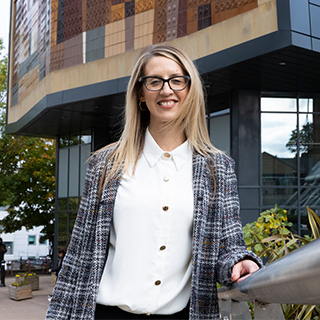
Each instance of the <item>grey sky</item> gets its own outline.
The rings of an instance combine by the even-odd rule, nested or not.
[[[10,6],[10,0],[0,0],[0,39],[1,37],[4,41],[5,51],[2,53],[8,52],[9,32],[9,26]]]

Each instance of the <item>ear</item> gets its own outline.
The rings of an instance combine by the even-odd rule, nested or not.
[[[139,99],[141,102],[145,102],[145,100],[144,95],[142,90],[140,90],[139,93]]]

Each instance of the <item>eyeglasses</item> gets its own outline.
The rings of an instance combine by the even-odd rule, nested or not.
[[[164,79],[159,77],[151,76],[147,76],[145,77],[141,77],[138,82],[142,82],[149,91],[158,91],[162,90],[163,86],[167,82],[171,90],[176,91],[180,91],[184,90],[187,86],[190,80],[190,76],[178,76],[172,77],[168,79]]]

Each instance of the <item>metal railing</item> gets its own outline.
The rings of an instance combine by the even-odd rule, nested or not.
[[[243,320],[251,320],[251,318],[246,301],[255,301],[255,320],[261,320],[265,319],[272,320],[280,320],[284,318],[280,304],[320,305],[320,238],[261,269],[243,281],[228,288],[221,288],[218,292],[219,303],[222,319]]]

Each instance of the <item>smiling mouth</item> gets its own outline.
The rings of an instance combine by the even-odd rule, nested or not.
[[[162,106],[170,106],[174,104],[176,102],[174,101],[168,101],[164,102],[159,102],[158,104]]]

